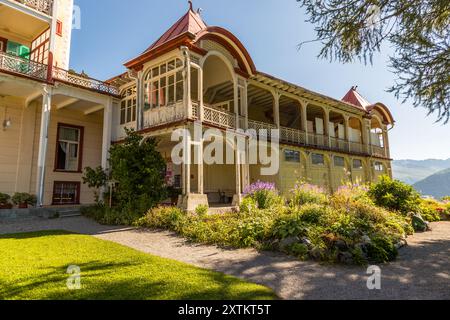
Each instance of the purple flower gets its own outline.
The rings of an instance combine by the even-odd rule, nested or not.
[[[250,196],[262,191],[265,191],[276,192],[276,188],[274,183],[265,182],[259,181],[258,181],[248,186],[244,191],[244,195],[246,196]]]

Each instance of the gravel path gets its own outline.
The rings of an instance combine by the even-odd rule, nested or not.
[[[0,234],[47,230],[65,230],[94,236],[98,238],[115,242],[151,254],[184,262],[204,268],[216,270],[273,288],[281,298],[288,299],[420,299],[450,300],[450,222],[433,223],[433,232],[418,234],[409,239],[409,246],[401,250],[398,261],[380,266],[382,271],[382,290],[368,290],[366,285],[368,277],[366,268],[358,267],[322,265],[315,262],[302,262],[281,254],[266,252],[258,252],[252,249],[234,250],[225,250],[217,247],[191,244],[169,232],[157,232],[138,229],[102,226],[83,217],[65,219],[24,221],[11,224],[0,224]]]

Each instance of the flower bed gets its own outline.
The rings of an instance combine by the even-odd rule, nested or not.
[[[413,233],[410,219],[402,215],[376,206],[370,198],[365,188],[354,186],[342,188],[332,196],[328,196],[322,189],[303,184],[299,185],[291,192],[295,195],[287,205],[272,185],[259,182],[247,190],[240,212],[221,215],[202,215],[184,212],[176,208],[158,208],[150,211],[147,215],[136,222],[136,226],[158,229],[169,229],[195,242],[240,248],[247,247],[280,251],[304,259],[353,264],[380,263],[394,260],[398,253],[398,248],[405,244],[406,236]]]

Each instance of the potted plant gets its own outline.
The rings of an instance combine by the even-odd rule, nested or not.
[[[28,208],[29,205],[33,206],[35,205],[37,201],[36,196],[28,194],[29,193],[15,193],[12,198],[13,203],[19,207],[17,208],[24,209]]]
[[[0,209],[12,209],[12,204],[10,202],[11,197],[8,194],[0,193]]]

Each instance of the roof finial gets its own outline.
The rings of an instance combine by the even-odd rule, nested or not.
[[[357,91],[358,87],[357,85],[353,86],[352,89],[353,91]]]
[[[193,2],[190,0],[188,1],[189,5],[189,10],[193,11]]]

